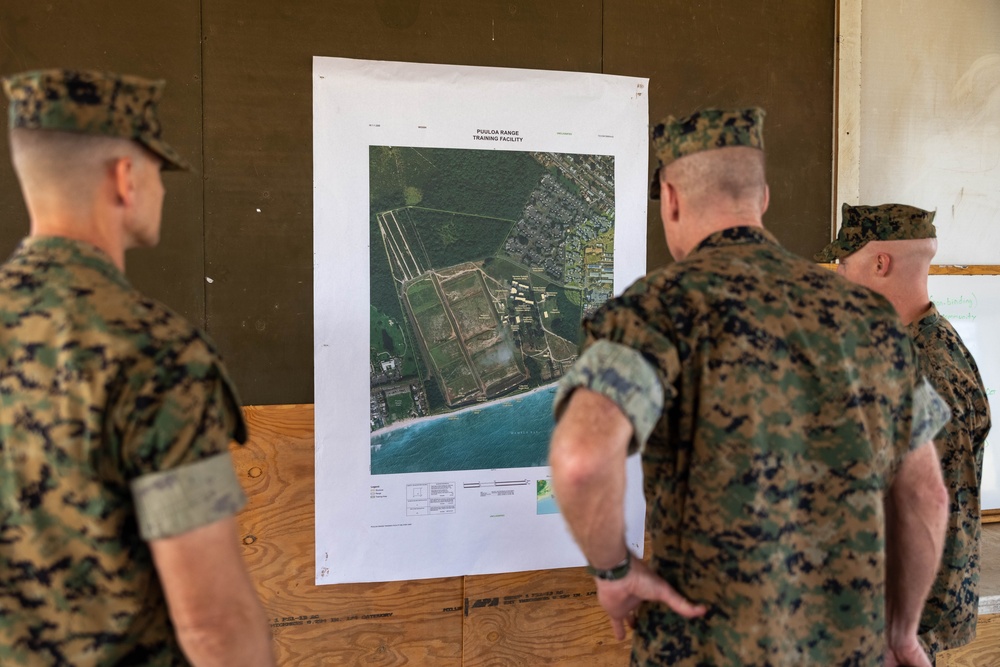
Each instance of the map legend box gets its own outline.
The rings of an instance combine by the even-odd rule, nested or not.
[[[406,488],[407,510],[407,516],[454,514],[456,510],[456,482],[436,482],[421,484],[407,484]]]

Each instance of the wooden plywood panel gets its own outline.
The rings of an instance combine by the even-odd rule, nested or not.
[[[993,667],[1000,664],[1000,614],[980,617],[977,626],[977,637],[973,642],[963,647],[943,652],[937,656],[936,663],[937,667]]]
[[[587,71],[601,71],[601,1],[533,0],[470,3],[463,0],[356,0],[334,3],[317,0],[278,4],[269,0],[204,0],[207,273],[214,281],[208,288],[208,329],[224,350],[243,397],[252,404],[312,402],[312,222],[311,57],[317,55],[405,61]],[[341,224],[367,224],[345,219]]]
[[[314,585],[313,405],[245,407],[251,441],[245,446],[232,448],[235,467],[250,501],[238,518],[248,569],[271,620],[279,665],[356,665],[360,664],[495,667],[529,665],[572,665],[576,667],[608,667],[627,664],[631,641],[616,642],[606,616],[597,601],[592,579],[580,568],[379,584],[358,584],[318,587]],[[942,655],[941,666],[992,665],[1000,658],[1000,616],[981,616],[976,643]],[[993,595],[995,583],[988,556],[996,545],[993,529],[984,529],[983,595]]]
[[[249,572],[270,618],[279,665],[355,666],[360,664],[457,666],[461,664],[463,585],[462,578],[328,586],[315,586],[314,529],[314,452],[313,405],[290,405],[245,408],[250,434],[248,445],[232,448],[235,467],[250,501],[238,518]]]
[[[200,0],[180,0],[168,3],[125,3],[114,0],[89,0],[85,3],[5,0],[0,8],[0,73],[7,74],[32,69],[56,67],[109,70],[168,80],[160,107],[165,139],[200,170],[201,159],[201,89]],[[154,250],[136,250],[126,255],[127,273],[132,283],[146,294],[158,298],[200,326],[204,320],[203,226],[201,178],[196,174],[170,173],[164,175],[166,191],[161,244]],[[0,255],[5,258],[28,230],[28,216],[10,163],[5,119],[0,144]]]
[[[764,128],[772,202],[764,223],[789,249],[810,257],[830,239],[833,142],[833,74],[836,2],[832,0],[803,3],[721,3],[707,1],[671,0],[653,3],[641,0],[621,0],[605,3],[604,73],[650,76],[650,122],[670,114],[681,115],[709,106],[763,106],[768,113]],[[669,260],[656,206],[649,207],[648,263],[651,268]]]
[[[576,667],[607,667],[627,664],[631,649],[630,639],[620,642],[615,639],[607,616],[598,603],[592,578],[581,567],[554,570],[471,577],[466,578],[464,646],[464,666],[469,667],[514,667],[524,665],[572,665]]]

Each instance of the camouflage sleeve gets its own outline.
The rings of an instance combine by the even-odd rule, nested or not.
[[[920,381],[914,389],[912,426],[909,443],[909,450],[914,449],[927,442],[932,441],[937,434],[948,422],[951,415],[951,411],[947,404],[929,383],[925,376]]]
[[[585,350],[569,372],[560,380],[554,404],[554,415],[558,420],[571,393],[580,386],[604,395],[616,404],[633,425],[633,437],[629,447],[629,454],[643,448],[662,412],[663,407],[664,389],[652,365],[637,351],[617,343],[600,340]]]
[[[131,487],[140,534],[147,541],[174,536],[235,514],[246,504],[246,497],[234,474],[230,452],[226,451],[174,469],[144,475],[132,480]]]
[[[133,485],[133,496],[138,504],[137,491],[163,487],[165,480],[177,488],[183,488],[190,474],[196,475],[195,479],[205,479],[198,468],[186,469],[224,454],[228,465],[228,447],[231,440],[246,441],[246,430],[236,393],[218,357],[207,343],[198,337],[160,355],[143,370],[133,369],[128,386],[116,403],[116,429],[119,435],[119,457],[125,478]],[[162,511],[184,515],[201,512],[202,518],[200,524],[189,518],[182,521],[187,530],[220,518],[206,508],[206,498],[190,494],[181,494],[170,501],[168,510],[162,502],[146,502],[142,521],[149,526],[159,525],[164,520],[155,514]],[[213,479],[223,479],[221,484],[228,485],[216,467],[210,467]],[[177,476],[158,477],[154,475],[176,470]],[[243,500],[221,503],[230,508]]]
[[[666,407],[676,396],[674,383],[680,372],[679,351],[671,338],[661,327],[663,320],[656,319],[660,306],[656,293],[637,283],[623,295],[608,302],[584,322],[584,338],[581,355],[571,372],[561,382],[555,406],[557,417],[573,388],[583,385],[614,400],[633,423],[634,438],[630,445],[630,454],[644,447]]]

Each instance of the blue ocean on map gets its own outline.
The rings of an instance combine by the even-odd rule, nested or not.
[[[544,498],[538,499],[537,502],[536,514],[540,515],[545,514],[554,514],[559,513],[559,509],[554,497],[550,495]]]
[[[468,470],[547,466],[548,443],[553,426],[552,405],[555,394],[555,385],[550,385],[533,392],[489,403],[481,407],[467,408],[447,415],[419,420],[403,426],[374,433],[371,438],[371,474],[388,474],[456,470]]]

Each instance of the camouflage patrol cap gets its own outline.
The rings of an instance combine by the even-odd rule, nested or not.
[[[859,250],[871,241],[885,241],[936,238],[936,229],[933,223],[935,212],[901,204],[885,204],[874,206],[854,206],[844,203],[842,207],[843,221],[836,239],[814,256],[815,261],[828,263],[848,256]]]
[[[670,115],[651,129],[651,139],[658,166],[654,172],[650,187],[650,198],[655,200],[660,198],[659,174],[661,169],[677,159],[702,151],[730,147],[749,147],[764,150],[762,131],[765,111],[758,107],[734,110],[708,109],[696,112],[686,117],[676,118]]]
[[[176,151],[160,138],[161,128],[156,108],[166,82],[106,72],[51,69],[19,73],[3,79],[3,88],[9,100],[9,128],[53,130],[134,140],[164,159],[164,169],[190,170],[190,166]]]

